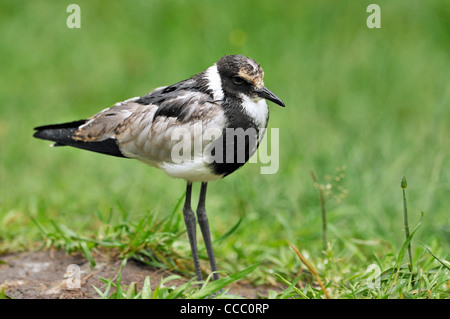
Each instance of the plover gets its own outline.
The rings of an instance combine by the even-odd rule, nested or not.
[[[170,176],[186,180],[187,184],[183,213],[192,254],[197,280],[202,281],[196,238],[196,218],[191,206],[192,182],[202,182],[197,210],[197,217],[207,251],[214,280],[218,279],[217,268],[213,250],[205,206],[207,182],[225,177],[244,165],[257,148],[267,126],[269,114],[266,99],[284,107],[284,102],[264,86],[264,73],[259,64],[252,59],[241,55],[229,55],[221,58],[212,66],[190,78],[172,85],[158,88],[143,96],[129,99],[107,108],[88,119],[61,124],[36,127],[34,137],[55,142],[51,146],[69,146],[114,156],[136,159],[163,170]]]

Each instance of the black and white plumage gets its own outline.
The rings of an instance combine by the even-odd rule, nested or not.
[[[62,124],[36,127],[34,137],[55,142],[52,146],[70,146],[114,156],[137,159],[150,165],[161,169],[172,177],[181,178],[187,181],[186,201],[183,211],[192,251],[197,278],[201,279],[196,240],[195,216],[190,205],[192,182],[202,182],[197,216],[213,271],[217,270],[211,243],[205,205],[207,182],[218,179],[230,174],[242,166],[256,150],[267,126],[269,113],[265,98],[283,107],[283,102],[263,85],[264,72],[258,63],[251,59],[240,55],[223,56],[218,62],[204,71],[188,79],[169,86],[161,87],[141,97],[132,98],[105,109],[88,119]],[[182,160],[174,158],[174,148],[179,146],[180,140],[175,138],[181,133],[189,139],[185,145],[192,146],[187,151],[183,148]],[[226,134],[229,130],[251,132],[242,138]],[[243,150],[243,158],[238,156]]]

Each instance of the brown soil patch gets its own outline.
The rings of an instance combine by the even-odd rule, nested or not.
[[[80,254],[69,255],[61,251],[46,251],[42,252],[31,252],[1,256],[0,259],[6,264],[0,264],[0,287],[5,287],[5,292],[7,296],[17,299],[94,299],[100,297],[92,286],[93,285],[104,291],[104,284],[98,277],[113,278],[117,273],[120,267],[121,261],[117,260],[112,261],[96,259],[97,264],[95,268],[91,267],[88,261]],[[122,273],[122,286],[127,286],[133,282],[137,283],[138,291],[142,288],[146,276],[150,277],[152,289],[160,283],[160,279],[175,274],[168,271],[153,268],[134,260],[129,260]],[[267,296],[269,289],[278,289],[271,286],[262,286],[256,287],[239,281],[231,287],[229,293],[250,299],[258,298],[262,296]],[[63,278],[67,272],[67,267],[72,264],[80,265],[80,288],[68,288],[67,279]],[[167,284],[176,285],[186,282],[187,280],[172,280]]]

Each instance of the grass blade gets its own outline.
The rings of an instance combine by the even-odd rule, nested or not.
[[[152,297],[152,292],[150,282],[150,277],[148,276],[146,276],[142,290],[142,299],[151,299]]]
[[[137,293],[137,286],[136,282],[131,282],[131,283],[128,288],[125,299],[134,299]]]
[[[291,291],[295,291],[297,294],[301,296],[305,299],[309,299],[304,293],[299,290],[296,286],[298,282],[301,277],[301,275],[300,275],[291,283],[280,275],[279,274],[275,274],[276,277],[285,283],[289,287],[276,299],[286,299],[291,292]]]
[[[307,260],[296,248],[291,242],[290,245],[291,247],[300,259],[313,274],[322,290],[327,299],[331,299],[320,278],[320,277],[314,268]]]
[[[214,244],[216,244],[222,241],[228,237],[237,230],[237,229],[241,223],[242,222],[242,218],[240,218],[236,224],[228,231],[220,237],[216,239],[213,243]]]
[[[326,203],[324,191],[323,186],[319,184],[315,175],[313,171],[310,171],[311,175],[314,182],[314,186],[319,190],[319,197],[321,209],[322,223],[322,242],[323,250],[326,251],[327,245],[327,229],[326,208]]]
[[[408,216],[407,209],[406,193],[407,183],[406,178],[407,177],[403,176],[401,182],[401,186],[403,194],[403,207],[404,223],[405,237],[407,240],[410,235],[409,230]],[[407,246],[407,249],[409,258],[409,262],[408,267],[411,273],[412,271],[412,258],[410,241]]]
[[[429,253],[440,263],[446,268],[449,270],[450,270],[450,262],[444,259],[439,258],[439,257],[432,252],[431,249],[423,244],[422,245],[427,251]]]
[[[89,260],[91,267],[95,267],[96,265],[96,263],[92,255],[90,250],[87,245],[86,242],[82,241],[81,243],[80,241],[80,247],[84,254],[87,259]]]
[[[227,285],[240,279],[246,276],[255,270],[261,263],[258,263],[245,269],[241,271],[224,278],[219,279],[208,284],[203,286],[199,291],[190,296],[190,298],[197,299],[201,299],[209,296],[218,291]]]
[[[417,225],[413,231],[406,239],[401,248],[397,257],[396,264],[396,268],[399,268],[402,261],[403,261],[404,257],[405,254],[415,233],[417,231],[421,224],[423,219],[423,212],[421,212],[420,220],[419,221]]]

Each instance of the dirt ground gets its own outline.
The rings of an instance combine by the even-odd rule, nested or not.
[[[0,288],[4,286],[6,295],[15,299],[94,299],[100,297],[91,285],[100,288],[103,292],[104,283],[100,281],[99,277],[112,278],[116,275],[121,263],[121,260],[109,261],[96,260],[97,264],[95,268],[91,267],[88,261],[80,254],[67,255],[64,251],[51,251],[32,252],[0,256],[0,260],[4,262],[0,264]],[[132,282],[136,282],[139,291],[141,289],[146,276],[150,277],[151,286],[155,287],[159,284],[161,276],[164,278],[174,274],[164,270],[152,268],[135,260],[128,260],[126,267],[122,272],[122,285],[127,286]],[[267,296],[269,289],[277,289],[270,286],[254,287],[242,281],[231,286],[229,293],[251,299]],[[69,288],[67,276],[67,267],[72,264],[80,266],[80,288]],[[182,279],[168,283],[173,285],[182,284]]]

